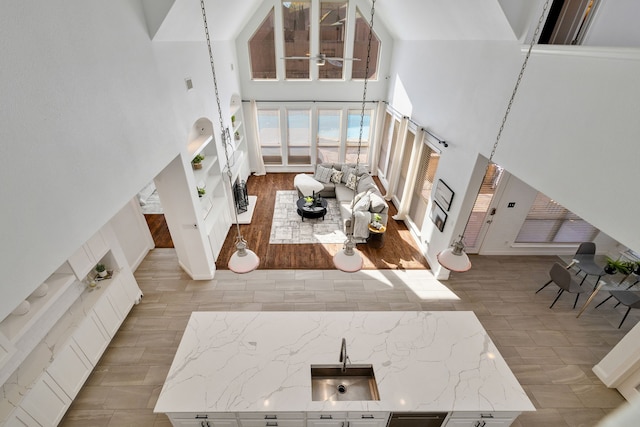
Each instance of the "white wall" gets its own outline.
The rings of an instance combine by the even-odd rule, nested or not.
[[[635,219],[640,207],[632,189],[638,177],[637,159],[640,154],[637,138],[640,133],[639,89],[633,83],[640,71],[637,50],[626,50],[604,53],[594,48],[550,47],[536,50],[532,56],[494,160],[529,185],[551,197],[616,240],[635,250],[640,249],[640,230]],[[435,254],[446,247],[464,229],[484,168],[477,155],[489,156],[524,55],[516,43],[494,42],[396,42],[389,97],[393,105],[451,144],[443,150],[437,178],[441,178],[456,192],[444,232],[438,232],[428,220],[423,229],[423,237],[428,243],[427,258],[436,269]],[[514,218],[510,227],[523,222],[525,211],[520,218]]]
[[[0,3],[0,50],[3,56],[0,80],[0,91],[5,107],[0,110],[0,198],[0,240],[2,245],[0,293],[0,319],[4,317],[98,229],[117,213],[183,149],[191,124],[200,117],[213,115],[212,91],[201,78],[208,70],[198,71],[208,62],[206,51],[198,55],[186,55],[192,50],[185,44],[157,44],[150,41],[140,1],[116,0],[100,3],[76,1],[39,1],[36,8],[32,3],[9,1]],[[187,74],[196,79],[195,92],[180,92]],[[220,86],[237,86],[232,74],[222,72]],[[233,51],[233,46],[226,43],[226,55]]]
[[[428,243],[427,259],[438,275],[438,265],[435,259],[435,254],[448,246],[457,235],[462,233],[486,163],[479,165],[475,173],[479,150],[488,157],[501,121],[501,111],[505,108],[518,68],[520,45],[516,42],[447,41],[395,42],[389,94],[389,101],[403,113],[449,143],[449,148],[443,148],[436,178],[442,178],[456,194],[443,232],[436,230],[428,219],[423,228],[423,237]],[[467,189],[471,180],[479,182]],[[465,219],[458,223],[459,215]]]
[[[588,29],[585,37],[581,45],[598,46],[636,47],[640,46],[640,25],[638,25],[638,16],[640,16],[640,3],[636,0],[601,0],[593,16],[592,22]]]
[[[640,87],[635,83],[640,72],[640,51],[636,49],[606,50],[594,48],[549,47],[537,50],[533,53],[496,156],[497,162],[531,186],[544,193],[624,245],[634,250],[640,250],[640,229],[637,225],[637,217],[640,207],[634,188],[640,176],[638,170],[640,123]]]

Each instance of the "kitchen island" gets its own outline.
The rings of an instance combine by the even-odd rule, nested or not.
[[[300,426],[334,425],[304,422],[313,418],[326,419],[360,414],[363,419],[371,418],[370,423],[352,423],[348,425],[384,426],[390,412],[443,412],[449,414],[447,425],[463,426],[462,420],[482,419],[485,426],[508,426],[521,412],[536,410],[473,312],[436,312],[193,312],[153,412],[166,413],[175,426],[255,426],[259,425]],[[345,401],[312,401],[310,367],[314,364],[338,364],[342,337],[346,340],[348,356],[352,364],[372,364],[381,400]],[[268,419],[279,419],[275,424]]]

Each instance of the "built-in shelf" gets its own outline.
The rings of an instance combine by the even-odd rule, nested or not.
[[[74,274],[52,274],[45,282],[48,287],[47,293],[42,297],[31,296],[26,299],[30,304],[29,311],[22,315],[11,314],[0,323],[0,330],[9,341],[16,342],[20,340],[24,334],[28,332],[57,300],[63,292],[77,280]]]
[[[187,147],[187,150],[191,159],[201,152],[213,139],[212,133],[207,135],[201,135],[196,138],[190,142]]]

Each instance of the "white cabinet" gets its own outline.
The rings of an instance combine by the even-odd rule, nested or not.
[[[231,420],[222,420],[208,419],[204,420],[192,419],[176,419],[171,421],[174,427],[238,427],[238,423],[235,419]]]
[[[72,340],[68,345],[64,346],[47,369],[48,373],[51,377],[63,390],[71,400],[75,397],[91,372],[93,366],[76,343]]]
[[[240,427],[305,427],[305,413],[301,412],[279,412],[277,413],[239,413]]]
[[[12,413],[6,421],[4,425],[6,427],[40,427],[40,425],[25,411],[20,407],[17,407]]]
[[[102,328],[95,312],[91,311],[84,320],[78,327],[75,332],[72,339],[77,343],[79,348],[92,364],[96,365],[109,342],[109,337],[105,330]]]
[[[30,391],[23,399],[20,405],[33,419],[43,426],[56,426],[61,419],[71,402],[71,400],[55,381],[45,372],[35,383]]]
[[[94,235],[69,258],[68,261],[78,280],[83,280],[95,266],[98,262],[108,251],[108,246],[101,232],[99,231]]]
[[[347,413],[343,412],[311,412],[307,414],[307,427],[386,427],[390,413],[384,412],[351,412]]]

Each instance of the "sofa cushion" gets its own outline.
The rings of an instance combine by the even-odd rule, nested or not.
[[[378,194],[374,192],[370,194],[370,211],[374,213],[379,213],[383,212],[387,205],[386,201]]]
[[[357,194],[354,200],[356,202],[354,206],[354,211],[369,211],[370,206],[371,202],[370,197],[370,192],[367,191]]]
[[[350,173],[345,184],[348,189],[352,190],[356,190],[357,180],[357,178],[355,174],[354,173]]]
[[[322,183],[326,183],[330,182],[332,171],[334,169],[326,167],[319,164],[316,168],[316,173],[315,171],[314,179]]]
[[[332,171],[330,181],[335,184],[337,184],[341,183],[343,174],[343,172],[335,169],[332,169]]]
[[[339,203],[348,203],[350,204],[353,199],[354,194],[353,190],[348,189],[345,185],[339,184],[335,186],[335,196]]]
[[[360,193],[369,189],[373,190],[378,188],[377,187],[372,177],[368,174],[362,174],[358,180],[357,191]]]

